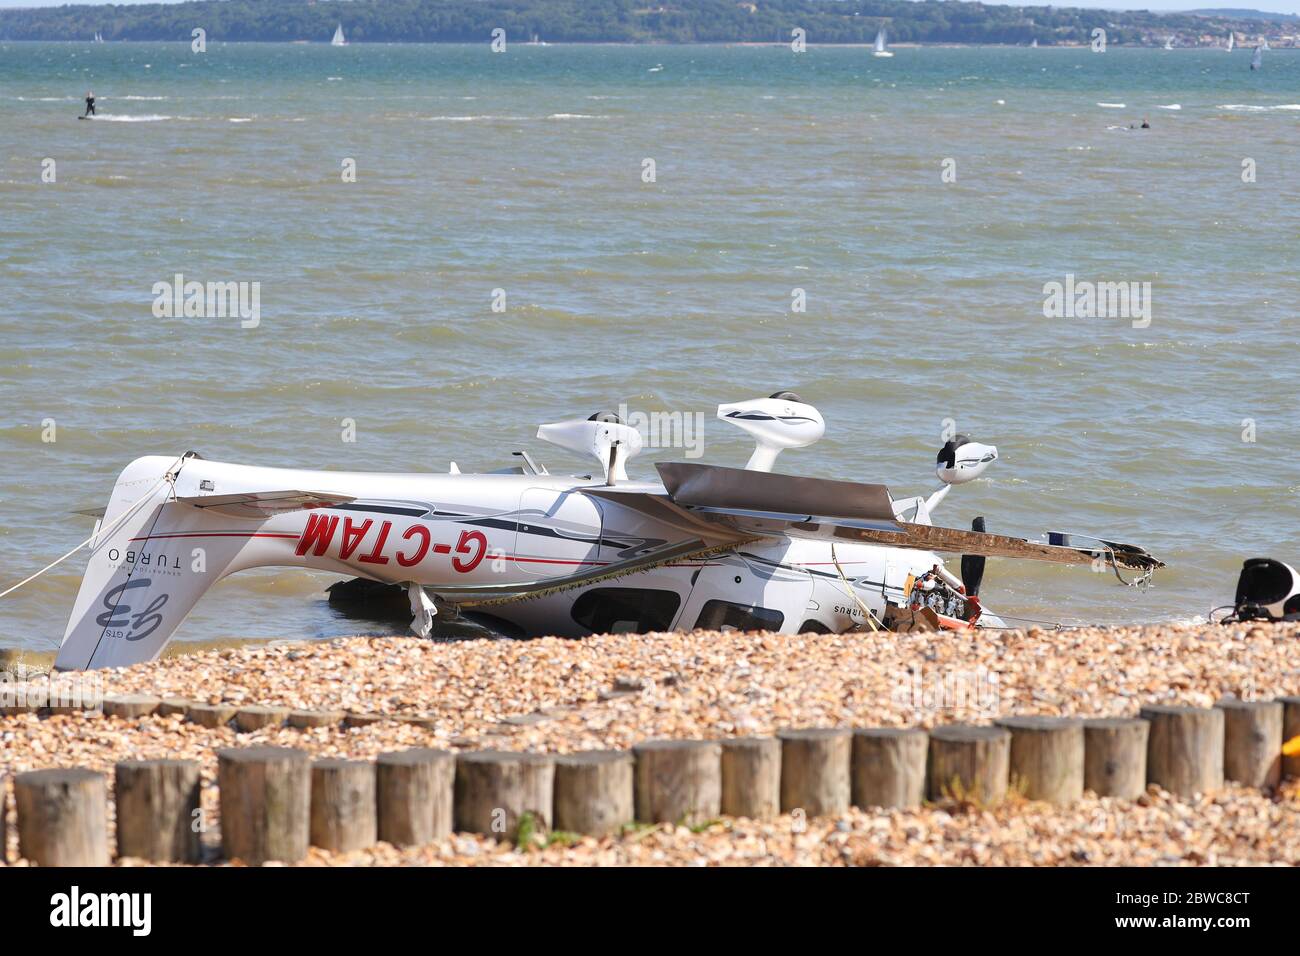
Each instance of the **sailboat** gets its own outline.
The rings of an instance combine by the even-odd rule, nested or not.
[[[1253,71],[1261,69],[1262,65],[1262,55],[1264,48],[1263,44],[1262,44],[1255,47],[1253,57],[1249,68]]]
[[[1235,47],[1235,33],[1230,32],[1226,48],[1227,52],[1232,52]]]
[[[94,43],[100,44],[105,42],[103,38],[101,33],[97,31],[94,37]]]
[[[1030,44],[1030,48],[1038,48],[1038,41],[1035,37]]]
[[[877,57],[892,57],[894,54],[886,50],[886,31],[881,29],[876,36],[873,55]]]
[[[339,23],[333,36],[331,42],[331,46],[342,46],[347,45],[347,41],[345,37],[341,23]]]
[[[1170,36],[1166,38],[1163,49],[1166,50],[1173,50],[1173,42],[1174,38]]]

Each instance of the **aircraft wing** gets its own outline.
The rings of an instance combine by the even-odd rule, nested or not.
[[[682,537],[658,546],[648,548],[624,559],[568,575],[549,578],[526,584],[474,585],[461,587],[441,585],[432,588],[440,597],[462,606],[482,606],[549,594],[646,570],[675,561],[691,560],[736,547],[760,539],[770,533],[741,530],[719,522],[708,515],[698,515],[674,502],[662,491],[652,487],[619,485],[580,488],[582,493],[609,501],[653,519],[658,525],[674,528]]]
[[[264,519],[279,513],[316,508],[325,508],[354,501],[356,497],[320,492],[306,492],[294,490],[270,491],[228,494],[220,495],[178,496],[175,501],[231,517],[242,518]]]
[[[1057,563],[1090,565],[1101,555],[1120,567],[1143,571],[1165,566],[1141,547],[1094,538],[1095,547],[1072,545],[1070,535],[1052,535],[1045,541],[897,521],[886,486],[809,478],[692,463],[656,463],[669,499],[698,517],[741,533],[859,542],[945,553],[1033,559]]]

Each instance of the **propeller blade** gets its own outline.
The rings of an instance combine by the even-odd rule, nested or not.
[[[978,596],[986,563],[986,557],[981,555],[962,555],[960,569],[962,581],[968,596]],[[974,519],[972,523],[972,531],[982,533],[986,531],[985,519],[982,515]]]

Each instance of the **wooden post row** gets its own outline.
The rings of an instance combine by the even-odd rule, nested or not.
[[[791,729],[770,738],[645,741],[630,752],[598,751],[560,756],[492,751],[461,753],[419,749],[383,754],[376,761],[318,760],[292,748],[252,747],[217,752],[224,856],[252,863],[301,860],[309,843],[340,852],[373,845],[379,838],[403,847],[438,840],[455,829],[510,837],[529,813],[541,827],[608,836],[632,820],[697,824],[723,814],[761,819],[800,809],[812,816],[840,814],[851,805],[909,809],[929,799],[961,797],[992,806],[1006,797],[1009,782],[1031,799],[1066,805],[1079,799],[1084,790],[1132,800],[1151,782],[1180,795],[1214,791],[1226,779],[1255,787],[1275,787],[1282,775],[1300,775],[1300,755],[1282,756],[1282,744],[1300,735],[1300,696],[1256,703],[1227,698],[1211,709],[1150,704],[1137,718],[1006,717],[990,727],[955,725],[935,728]],[[105,865],[108,861],[104,775],[70,768],[17,774],[14,783],[21,856],[43,865]],[[172,863],[199,860],[199,764],[182,760],[123,761],[115,767],[118,855]],[[236,718],[243,732],[282,725],[287,712],[273,708],[228,709],[190,705],[188,718],[220,725]],[[111,715],[131,720],[160,709],[156,698],[122,697],[108,705]]]

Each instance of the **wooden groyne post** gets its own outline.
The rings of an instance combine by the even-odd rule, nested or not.
[[[729,816],[744,817],[758,820],[769,819],[780,814],[782,746],[778,739],[767,737],[741,737],[721,740],[721,785],[720,812]]]
[[[1072,804],[1083,797],[1085,770],[1085,743],[1083,726],[1077,719],[1033,715],[1005,717],[995,723],[1010,732],[1009,770],[1011,784],[1028,799],[1039,800],[1062,806]]]
[[[1147,780],[1147,759],[1150,722],[1136,717],[1089,718],[1083,722],[1085,754],[1084,787],[1102,797],[1116,797],[1124,799],[1135,799],[1145,791]]]
[[[237,710],[234,706],[222,704],[216,705],[199,704],[195,703],[188,707],[185,715],[187,720],[209,729],[213,729],[226,726],[231,722]]]
[[[721,746],[716,740],[650,740],[634,747],[635,765],[635,811],[637,820],[652,823],[665,822],[695,824],[717,817],[721,811]]]
[[[1226,698],[1216,703],[1216,708],[1222,710],[1224,717],[1224,742],[1223,769],[1225,779],[1256,788],[1276,788],[1282,778],[1281,749],[1283,741],[1284,704],[1280,701],[1244,701],[1234,698]]]
[[[162,703],[159,698],[146,695],[123,695],[107,697],[103,700],[103,715],[110,717],[117,717],[123,719],[134,719],[151,715],[156,712]]]
[[[155,862],[195,863],[200,859],[200,766],[198,761],[160,759],[118,762],[115,767],[115,785],[117,852],[119,857],[133,857]]]
[[[983,806],[992,806],[1004,801],[1008,788],[1011,733],[1004,728],[966,725],[951,725],[934,728],[929,736],[928,792],[930,799],[970,799]]]
[[[295,862],[305,858],[308,849],[311,794],[310,760],[307,753],[296,748],[254,747],[218,750],[218,778],[223,853],[227,859],[240,859],[255,866],[268,861]]]
[[[347,852],[371,846],[377,842],[376,777],[375,765],[369,761],[328,758],[314,761],[311,767],[310,834],[311,845],[335,852]]]
[[[378,837],[397,846],[421,845],[445,838],[452,830],[456,756],[448,751],[423,748],[379,754],[376,763],[377,779]]]
[[[455,772],[455,821],[458,830],[493,836],[513,838],[525,814],[529,814],[546,829],[550,828],[553,816],[554,757],[545,754],[489,750],[462,753],[457,756]]]
[[[1141,709],[1140,715],[1151,723],[1148,742],[1148,780],[1179,796],[1213,792],[1222,786],[1224,779],[1224,711],[1220,708],[1202,708],[1166,705],[1149,705]]]
[[[778,735],[782,747],[781,762],[781,812],[801,810],[809,817],[832,815],[842,813],[848,809],[851,795],[850,772],[852,745],[851,732],[845,728],[807,728],[781,731]]]
[[[91,867],[106,866],[109,862],[107,835],[107,801],[104,775],[90,770],[70,768],[32,771],[18,774],[14,781],[20,856],[43,866],[68,866]]]
[[[854,806],[908,809],[920,806],[925,797],[929,735],[921,728],[864,728],[853,731],[851,801]]]
[[[1277,698],[1283,705],[1284,710],[1283,723],[1283,732],[1284,744],[1300,737],[1300,695]],[[1285,777],[1300,778],[1300,752],[1289,756],[1282,756],[1282,772]]]
[[[288,708],[259,706],[240,707],[235,713],[234,718],[235,728],[242,733],[249,733],[260,729],[281,727],[285,725],[289,713]]]
[[[555,763],[554,790],[554,824],[556,830],[599,836],[612,834],[634,819],[634,758],[626,751],[606,750],[581,752],[557,757]]]

